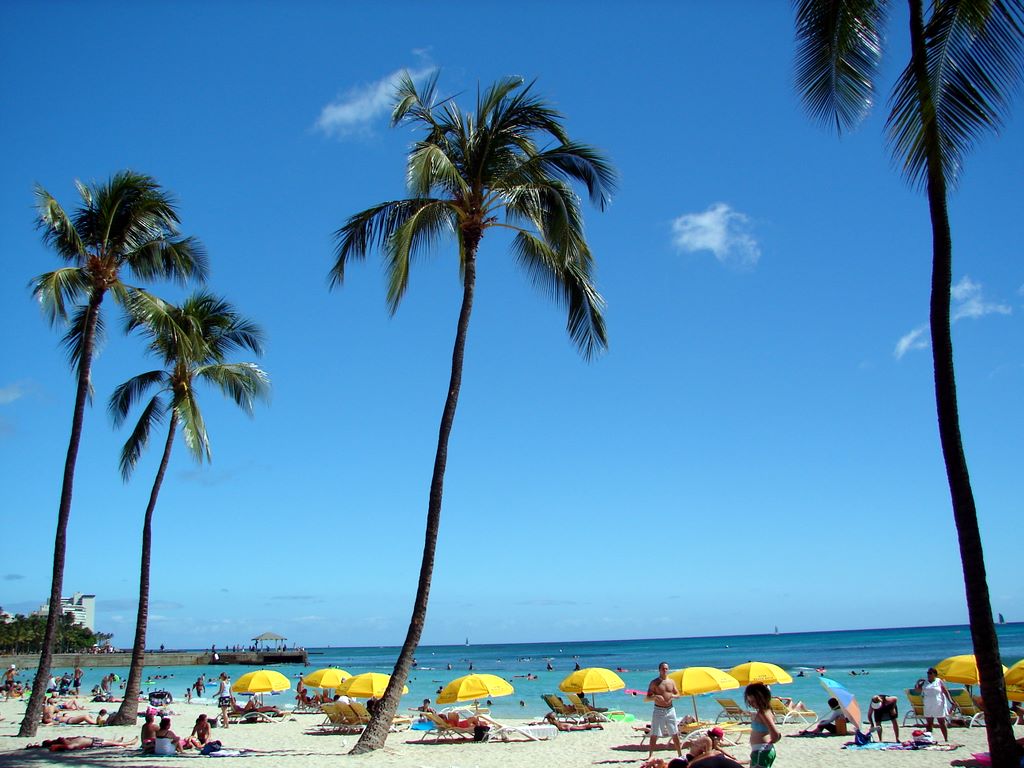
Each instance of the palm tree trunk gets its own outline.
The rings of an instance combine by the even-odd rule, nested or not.
[[[950,322],[950,308],[952,273],[952,241],[947,206],[946,183],[940,155],[940,139],[928,74],[924,36],[922,0],[910,0],[913,65],[918,86],[928,158],[927,189],[933,236],[933,266],[930,306],[930,325],[933,352],[934,382],[939,432],[958,537],[972,640],[979,671],[988,740],[994,768],[1014,768],[1018,765],[1012,727],[1006,705],[1007,700],[995,625],[992,614],[976,508],[960,432]]]
[[[78,368],[78,377],[71,433],[65,464],[55,537],[51,589],[46,624],[38,666],[26,712],[18,733],[19,737],[30,737],[35,735],[41,720],[46,688],[51,666],[54,646],[61,619],[61,598],[66,551],[66,536],[72,501],[74,477],[84,418],[84,410],[90,394],[91,365],[95,347],[95,335],[100,307],[104,296],[104,290],[94,290],[90,297],[85,325],[82,352]]]
[[[350,754],[363,754],[383,747],[402,694],[425,623],[440,520],[448,443],[454,420],[461,383],[465,347],[475,288],[475,262],[480,236],[467,237],[464,267],[464,290],[453,353],[449,388],[442,416],[430,490],[424,547],[417,591],[407,634],[378,710],[362,733]]]
[[[152,487],[150,499],[145,513],[142,540],[139,600],[132,658],[123,701],[117,713],[108,720],[108,725],[135,725],[138,712],[138,699],[144,665],[150,589],[150,572],[152,533],[152,519],[164,476],[169,463],[178,420],[177,413],[172,410],[167,438],[161,461]]]

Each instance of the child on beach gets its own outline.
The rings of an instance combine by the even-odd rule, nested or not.
[[[750,762],[751,768],[771,768],[777,754],[773,745],[783,737],[776,727],[771,707],[771,693],[769,687],[762,683],[752,683],[746,687],[744,697],[747,704],[754,712],[752,719],[750,736],[751,752]]]

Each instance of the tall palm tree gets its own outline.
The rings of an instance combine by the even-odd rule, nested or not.
[[[418,585],[407,635],[379,709],[353,749],[358,754],[382,747],[398,704],[425,621],[439,527],[448,444],[461,385],[464,352],[475,287],[478,248],[486,231],[499,227],[513,233],[512,248],[519,263],[567,309],[569,335],[587,360],[607,345],[602,300],[592,281],[593,259],[584,236],[579,200],[570,182],[583,182],[593,203],[604,209],[614,185],[615,173],[599,152],[567,138],[560,114],[539,98],[518,78],[501,79],[477,97],[475,112],[461,113],[451,99],[435,104],[436,74],[420,89],[407,74],[397,89],[392,125],[410,123],[424,130],[424,136],[413,144],[407,162],[408,199],[386,201],[353,216],[337,232],[336,261],[329,275],[332,288],[341,284],[348,261],[363,258],[375,245],[382,251],[389,277],[387,296],[390,311],[395,312],[406,290],[412,257],[433,247],[446,234],[455,237],[463,290],[452,358],[450,382],[442,415],[429,496],[424,547]]]
[[[938,426],[959,543],[972,638],[987,712],[986,725],[994,765],[1007,767],[1013,764],[1013,733],[1005,711],[1006,695],[988,589],[977,515],[959,425],[950,320],[952,241],[947,205],[948,186],[955,183],[967,151],[986,133],[999,128],[1009,108],[1010,96],[1023,75],[1024,5],[1020,0],[933,0],[926,15],[922,0],[909,0],[911,57],[894,88],[887,128],[891,150],[909,183],[926,191],[930,211],[933,241],[930,319]],[[796,3],[797,85],[812,116],[840,131],[856,125],[870,110],[882,47],[881,33],[889,3],[884,0],[800,0]]]
[[[40,721],[59,620],[68,522],[71,509],[75,468],[87,401],[91,394],[90,375],[97,337],[102,333],[101,305],[108,291],[119,304],[125,302],[130,288],[121,280],[124,271],[142,280],[169,278],[183,283],[190,279],[204,279],[207,271],[205,251],[195,239],[178,235],[179,218],[174,202],[152,177],[122,170],[105,183],[88,186],[76,181],[82,204],[71,217],[42,186],[35,189],[42,238],[69,266],[41,275],[32,281],[32,290],[52,324],[67,322],[69,328],[62,339],[77,373],[77,385],[70,440],[65,463],[55,537],[52,578],[46,627],[39,665],[26,712],[19,731],[19,736],[34,736]],[[67,305],[74,305],[70,317]]]
[[[110,720],[111,724],[135,724],[144,662],[149,602],[152,519],[178,427],[194,458],[200,462],[211,459],[209,439],[197,399],[196,385],[200,380],[216,386],[251,416],[255,400],[269,394],[269,377],[253,363],[225,363],[230,352],[243,349],[262,355],[262,332],[256,325],[239,315],[229,303],[206,292],[192,295],[179,308],[138,290],[130,301],[128,330],[141,329],[149,338],[148,348],[165,367],[137,375],[114,389],[108,408],[116,427],[121,425],[132,409],[154,387],[156,391],[143,408],[139,420],[121,451],[120,468],[123,479],[127,482],[148,443],[153,426],[170,413],[168,432],[145,514],[142,537],[139,600],[132,658],[124,698],[119,710]]]

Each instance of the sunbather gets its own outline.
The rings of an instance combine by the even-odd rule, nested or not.
[[[558,731],[579,731],[597,729],[603,729],[602,725],[596,722],[574,723],[565,722],[558,720],[557,716],[553,712],[549,712],[545,717],[546,724],[553,725]]]
[[[726,753],[715,747],[715,741],[709,736],[701,736],[689,742],[689,751],[686,756],[674,758],[669,761],[659,758],[652,758],[642,764],[640,768],[688,768],[697,764],[703,768],[740,768],[741,764],[736,761]]]
[[[138,743],[138,739],[134,738],[128,741],[103,739],[85,736],[76,736],[72,737],[59,737],[55,739],[45,740],[38,744],[29,744],[24,749],[36,749],[40,748],[47,749],[52,752],[65,751],[72,751],[97,747],[109,747],[134,748]]]
[[[795,735],[800,736],[816,736],[833,735],[837,732],[837,727],[835,723],[838,718],[843,716],[843,712],[837,699],[831,697],[828,702],[831,711],[814,725],[800,731]]]
[[[193,747],[200,750],[210,740],[211,732],[211,727],[208,721],[206,714],[200,714],[197,718],[193,729],[189,737],[183,740],[183,748]]]
[[[160,720],[159,728],[155,735],[155,739],[166,739],[174,745],[176,752],[181,752],[186,748],[183,742],[171,729],[171,722],[170,718],[165,717]]]

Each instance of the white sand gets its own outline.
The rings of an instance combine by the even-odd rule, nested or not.
[[[431,734],[421,743],[422,732],[408,730],[391,734],[384,750],[356,757],[346,755],[358,738],[353,735],[309,735],[305,733],[323,721],[321,715],[295,715],[285,721],[271,724],[235,725],[226,730],[214,729],[213,734],[228,748],[248,748],[262,751],[237,758],[223,758],[218,764],[251,766],[255,768],[310,768],[343,765],[406,768],[509,768],[595,766],[638,766],[648,755],[631,723],[609,723],[601,731],[561,732],[552,740],[539,742],[433,743]],[[954,751],[879,752],[842,750],[845,738],[786,738],[778,745],[776,767],[829,768],[946,766],[987,749],[984,728],[950,730],[951,742],[965,745]],[[68,753],[52,753],[42,750],[22,751],[28,740],[16,736],[25,706],[23,702],[0,702],[0,766],[70,765],[118,767],[194,765],[196,760],[210,761],[194,752],[181,757],[156,757],[133,750],[98,748]],[[130,738],[138,735],[139,728],[82,726],[40,726],[35,741],[60,736],[84,735],[108,738]],[[213,708],[175,702],[172,727],[179,736],[188,736],[198,713],[214,714]],[[738,759],[748,757],[745,744],[731,750]],[[785,735],[795,733],[800,726],[791,725],[780,728]],[[674,753],[663,749],[657,754],[668,759]],[[102,705],[90,703],[89,711],[96,713]],[[911,728],[904,728],[900,735],[909,737]],[[528,720],[507,720],[507,724],[524,723]],[[1024,735],[1024,727],[1016,727],[1018,737]]]

